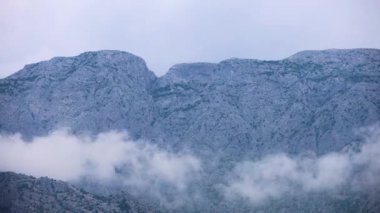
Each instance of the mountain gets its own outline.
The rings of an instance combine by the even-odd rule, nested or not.
[[[295,153],[306,150],[311,150],[321,154],[328,151],[341,149],[354,139],[353,129],[372,124],[380,119],[380,96],[378,95],[380,78],[380,51],[375,49],[354,49],[347,50],[303,51],[283,60],[275,61],[263,61],[247,59],[229,59],[216,64],[208,63],[179,64],[172,67],[166,75],[158,78],[149,70],[142,59],[129,53],[118,51],[107,51],[89,52],[73,57],[58,57],[51,60],[25,66],[22,70],[0,81],[0,129],[4,132],[20,132],[26,137],[46,134],[50,131],[60,127],[69,127],[75,132],[85,132],[96,133],[115,129],[126,130],[136,138],[145,138],[164,144],[181,147],[185,146],[197,151],[239,154],[248,150],[247,155],[280,151]]]
[[[158,109],[157,123],[154,127],[160,129],[171,142],[187,143],[197,148],[202,147],[209,150],[239,154],[246,149],[257,153],[265,153],[278,150],[294,153],[304,150],[311,150],[321,153],[340,149],[353,140],[352,129],[371,124],[379,120],[380,116],[380,98],[379,94],[380,72],[380,50],[358,50],[344,50],[312,51],[302,52],[284,60],[276,61],[265,61],[238,59],[225,60],[217,64],[184,64],[174,66],[168,74],[158,79],[156,87],[152,94]]]
[[[33,212],[116,212],[153,212],[152,208],[142,205],[141,203],[131,200],[119,199],[112,197],[106,197],[92,194],[74,186],[64,182],[51,179],[46,177],[40,178],[18,174],[11,172],[0,172],[0,212],[18,212],[22,213]]]
[[[82,189],[67,183],[44,177],[40,178],[9,172],[0,172],[0,212],[4,213],[11,212],[19,213],[40,212],[112,212],[116,213],[121,212],[179,212],[179,210],[164,209],[155,205],[137,200],[124,193],[107,196],[92,194]],[[208,212],[298,212],[368,212],[377,212],[380,208],[380,203],[376,200],[372,200],[365,196],[361,196],[355,195],[347,198],[347,195],[333,195],[332,198],[326,199],[326,196],[322,194],[314,194],[307,196],[297,196],[271,202],[265,206],[259,206],[258,209],[252,209],[241,203],[237,205],[231,205],[231,203],[223,203],[218,208],[211,205],[206,208]],[[181,212],[186,211],[184,208]]]
[[[111,130],[126,130],[135,139],[145,139],[160,146],[174,151],[187,150],[204,161],[204,182],[199,184],[209,200],[205,201],[208,211],[241,211],[248,207],[225,203],[213,189],[214,185],[223,182],[224,175],[233,169],[239,161],[257,159],[271,153],[283,152],[292,155],[313,152],[318,156],[334,151],[339,151],[362,143],[363,139],[354,132],[359,128],[372,125],[380,120],[380,49],[333,49],[320,51],[303,51],[283,60],[271,61],[248,59],[229,59],[216,63],[195,63],[174,65],[163,77],[156,77],[147,67],[143,59],[126,52],[118,51],[108,51],[87,52],[74,57],[60,57],[26,66],[18,72],[0,81],[0,133],[14,133],[19,132],[27,139],[47,134],[57,128],[69,127],[74,134],[84,133],[93,134]],[[267,212],[312,210],[329,212],[350,207],[347,203],[356,203],[355,210],[366,209],[368,205],[363,197],[350,196],[346,199],[328,198],[323,193],[307,197],[291,198],[267,206]]]
[[[142,59],[134,55],[118,51],[100,51],[98,52],[88,52],[75,57],[66,58],[62,57],[54,58],[48,61],[25,66],[21,71],[7,78],[1,80],[0,87],[1,99],[0,114],[2,118],[0,122],[1,130],[8,132],[20,132],[27,137],[43,134],[59,127],[69,127],[78,132],[85,132],[96,133],[113,129],[128,129],[132,134],[145,135],[145,126],[148,126],[153,118],[153,104],[147,89],[156,76],[149,70]]]

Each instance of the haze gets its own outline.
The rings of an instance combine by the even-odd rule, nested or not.
[[[140,56],[146,60],[149,68],[158,75],[164,74],[174,64],[184,62],[204,61],[215,62],[232,57],[266,59],[280,59],[305,49],[351,48],[363,47],[380,48],[380,0],[280,0],[276,1],[254,0],[211,0],[207,1],[195,0],[117,0],[111,1],[89,0],[59,0],[55,1],[43,0],[1,0],[0,5],[0,79],[20,70],[25,64],[48,59],[55,56],[73,56],[85,51],[105,49],[115,49],[127,51]]]

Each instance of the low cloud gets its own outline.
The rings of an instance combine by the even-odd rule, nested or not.
[[[31,142],[24,141],[20,135],[0,136],[0,171],[12,171],[40,177],[45,176],[66,181],[74,182],[84,180],[105,186],[109,184],[116,184],[116,188],[125,187],[128,193],[148,200],[152,199],[168,208],[174,209],[188,205],[190,209],[195,205],[209,205],[209,199],[213,199],[205,188],[211,177],[202,166],[202,161],[189,153],[181,152],[173,153],[143,141],[132,141],[125,132],[114,132],[102,133],[94,137],[72,135],[67,130],[58,130],[45,137],[37,137]],[[254,206],[264,205],[268,201],[285,198],[295,195],[306,195],[310,193],[326,193],[346,191],[356,193],[356,192],[369,194],[373,191],[380,195],[380,129],[379,125],[364,129],[360,134],[364,137],[363,144],[352,144],[340,152],[333,152],[320,156],[308,153],[292,156],[282,153],[267,156],[257,161],[248,160],[238,163],[234,169],[223,174],[225,182],[215,182],[207,186],[220,189],[226,201],[246,200]]]
[[[0,136],[0,171],[12,171],[32,175],[37,177],[46,176],[61,180],[74,182],[79,181],[83,178],[89,178],[100,184],[121,183],[125,186],[136,191],[141,192],[148,188],[153,196],[162,196],[161,186],[166,186],[176,193],[185,192],[189,183],[196,178],[201,170],[201,163],[197,158],[189,154],[168,152],[153,145],[142,141],[133,141],[129,139],[127,134],[122,132],[111,132],[99,134],[94,139],[86,136],[75,136],[69,133],[65,130],[58,130],[45,137],[38,137],[30,142],[25,142],[20,135]]]
[[[362,131],[366,136],[365,143],[360,146],[358,151],[354,151],[352,147],[340,152],[334,152],[321,156],[310,155],[306,156],[290,156],[286,154],[281,154],[269,155],[258,161],[245,161],[238,164],[228,178],[227,184],[222,187],[226,198],[232,200],[241,198],[247,200],[254,205],[258,205],[262,204],[266,201],[274,199],[280,199],[290,195],[325,192],[330,192],[342,190],[348,190],[354,192],[367,192],[379,189],[380,179],[380,130],[379,126],[374,126]]]

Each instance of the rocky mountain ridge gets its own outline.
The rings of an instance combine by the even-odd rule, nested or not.
[[[267,154],[282,152],[292,155],[307,152],[312,152],[320,155],[362,143],[362,139],[354,132],[359,128],[371,125],[380,121],[380,50],[372,49],[352,49],[345,50],[303,51],[283,60],[267,61],[248,59],[229,59],[216,63],[195,63],[174,65],[163,77],[156,77],[148,68],[142,58],[120,51],[108,51],[87,52],[74,57],[58,57],[51,60],[25,66],[22,70],[0,81],[0,132],[4,134],[20,132],[26,139],[47,134],[58,128],[69,127],[73,133],[94,135],[111,130],[127,130],[133,139],[143,139],[173,151],[187,150],[204,161],[205,176],[201,185],[203,191],[213,203],[207,203],[207,210],[248,211],[249,207],[241,205],[226,207],[223,198],[215,198],[214,184],[222,182],[226,172],[231,171],[237,163],[246,160],[258,159]],[[309,197],[301,197],[289,202],[281,201],[265,211],[278,212],[279,208],[302,212],[309,201],[315,204],[313,210],[323,209],[329,211],[348,208],[345,203],[356,199],[358,204],[354,209],[367,208],[366,199],[353,197],[346,199],[325,199],[324,195],[319,194],[308,201]],[[378,209],[375,201],[374,208]]]
[[[96,195],[90,193],[82,189],[62,181],[58,181],[46,177],[38,178],[10,172],[0,172],[0,212],[18,212],[22,213],[33,212],[116,212],[153,212],[152,208],[136,201],[131,198],[125,199],[121,199]]]
[[[58,57],[47,61],[25,66],[20,72],[0,80],[0,129],[4,132],[20,132],[26,136],[41,135],[63,126],[72,128],[74,132],[84,132],[97,133],[114,129],[128,130],[135,138],[144,138],[164,144],[168,143],[180,146],[195,147],[239,153],[243,150],[253,150],[257,153],[279,151],[296,152],[307,149],[321,153],[342,148],[353,139],[352,130],[358,127],[369,125],[379,120],[380,99],[378,95],[379,87],[380,51],[375,49],[355,49],[347,50],[303,51],[281,61],[263,61],[248,59],[229,59],[216,64],[208,63],[178,64],[172,67],[166,75],[158,78],[149,70],[141,58],[122,51],[109,51],[87,52],[75,57]]]

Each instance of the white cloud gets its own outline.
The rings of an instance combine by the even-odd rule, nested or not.
[[[153,145],[142,141],[131,141],[126,133],[118,132],[101,133],[95,138],[71,135],[65,130],[58,130],[45,137],[36,137],[33,141],[27,142],[23,141],[20,135],[0,135],[0,171],[12,171],[40,177],[44,176],[67,181],[79,181],[82,177],[89,178],[102,185],[110,183],[127,187],[129,192],[138,196],[151,196],[167,207],[174,208],[185,205],[190,205],[209,198],[201,187],[207,177],[202,168],[201,160],[189,154],[168,152]],[[311,193],[338,192],[343,189],[347,191],[347,187],[354,192],[369,192],[373,190],[379,190],[380,178],[380,130],[379,125],[365,129],[366,141],[356,152],[353,148],[338,152],[332,152],[322,156],[307,154],[292,156],[283,153],[267,156],[257,161],[246,161],[238,163],[235,169],[227,173],[225,184],[213,183],[216,188],[220,186],[227,200],[244,199],[255,205],[264,204],[267,200],[278,199],[288,196]]]
[[[378,126],[367,129],[368,135],[366,143],[361,146],[360,151],[356,152],[349,150],[338,152],[334,152],[321,156],[309,156],[305,157],[299,156],[290,156],[283,154],[270,155],[258,161],[246,161],[238,164],[228,179],[228,183],[223,187],[226,198],[230,199],[243,198],[248,200],[254,205],[259,205],[270,199],[279,199],[294,194],[314,192],[320,192],[337,191],[342,189],[342,187],[349,187],[353,192],[358,190],[365,191],[372,190],[378,188],[380,181],[380,128]]]
[[[201,165],[199,160],[193,156],[188,154],[174,153],[168,152],[148,143],[129,140],[127,134],[119,132],[100,133],[95,139],[85,136],[75,136],[70,134],[65,130],[58,130],[45,137],[36,137],[30,142],[23,141],[19,135],[0,136],[0,171],[12,171],[22,173],[39,177],[44,176],[66,181],[77,181],[83,177],[89,177],[103,183],[110,183],[116,180],[120,180],[127,186],[147,188],[152,188],[152,183],[159,184],[165,184],[177,190],[185,190],[189,182],[194,179],[201,170]]]

